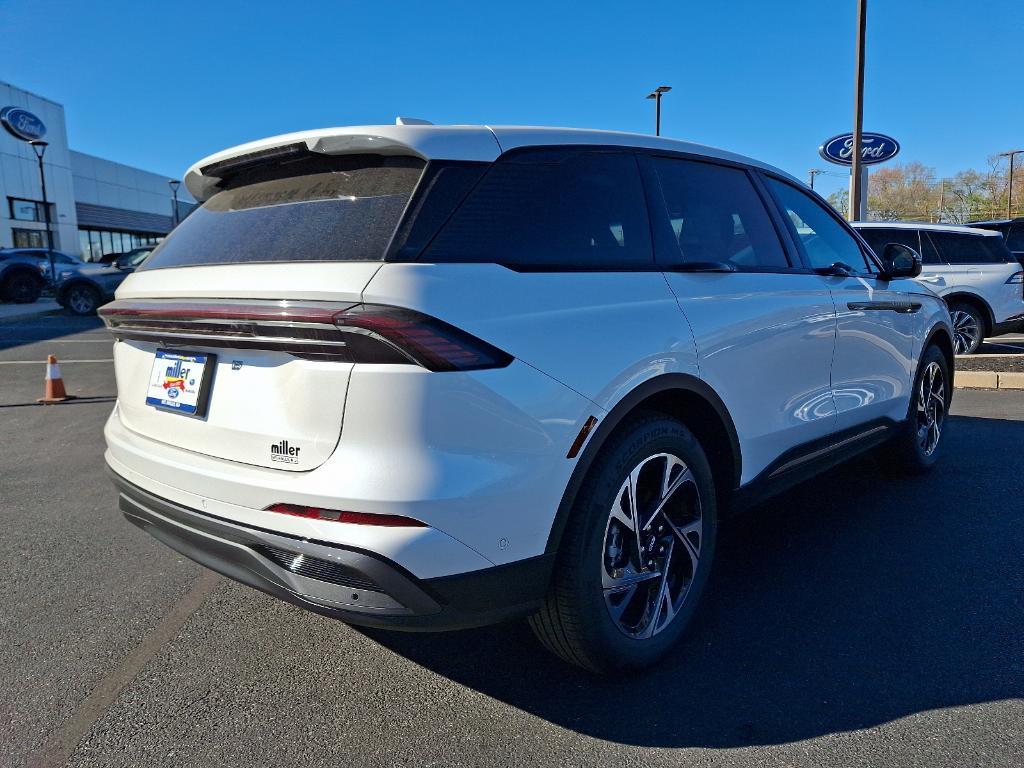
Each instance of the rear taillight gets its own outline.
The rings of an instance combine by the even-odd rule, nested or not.
[[[501,350],[457,328],[430,316],[406,309],[380,305],[360,304],[334,315],[334,324],[344,332],[367,334],[396,349],[418,364],[432,371],[461,371],[504,367],[510,364],[513,358]]]
[[[198,300],[118,300],[101,308],[98,312],[117,339],[150,341],[162,346],[213,346],[281,351],[298,357],[354,363],[417,364],[432,371],[463,371],[504,367],[512,363],[512,356],[472,335],[431,316],[408,309],[384,305],[294,301]]]
[[[283,503],[278,503],[265,508],[266,511],[304,518],[362,525],[369,525],[385,527],[428,527],[422,521],[399,515],[364,513],[326,509],[302,505]]]

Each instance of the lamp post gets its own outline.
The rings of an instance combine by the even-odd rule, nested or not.
[[[53,254],[54,245],[50,214],[45,178],[43,158],[48,144],[45,140],[39,139],[28,141],[37,158],[41,185],[42,199],[44,210],[44,220],[46,228],[47,242],[47,248],[50,270],[51,283],[56,284],[55,264]]]
[[[1024,153],[1024,150],[1014,150],[1006,152],[998,153],[998,157],[1009,157],[1008,190],[1007,213],[1007,219],[1012,218],[1012,189],[1014,170],[1014,160],[1016,155]]]
[[[172,228],[177,226],[178,222],[178,205],[177,192],[181,182],[178,180],[172,179],[167,181],[172,193],[173,204],[172,215]]]
[[[671,86],[659,86],[645,97],[647,99],[652,99],[656,101],[656,135],[660,137],[661,105],[661,99],[664,93],[666,93],[671,90]]]

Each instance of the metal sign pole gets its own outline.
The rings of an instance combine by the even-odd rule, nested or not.
[[[865,51],[866,9],[867,0],[858,0],[858,24],[855,83],[855,124],[853,133],[852,158],[850,188],[849,219],[853,221],[866,219],[866,191],[863,184],[862,167],[862,138],[864,70]]]

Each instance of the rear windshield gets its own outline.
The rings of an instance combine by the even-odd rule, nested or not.
[[[258,262],[339,261],[381,260],[425,164],[414,158],[377,158],[360,165],[348,162],[345,169],[268,179],[218,192],[187,217],[150,255],[139,271],[173,267]]]

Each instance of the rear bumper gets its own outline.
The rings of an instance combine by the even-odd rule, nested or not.
[[[545,555],[463,574],[421,580],[394,562],[369,551],[287,535],[229,521],[191,509],[145,491],[111,470],[111,475],[119,491],[119,507],[127,519],[179,553],[223,575],[303,608],[354,624],[414,631],[458,629],[495,623],[528,615],[537,609],[548,587],[553,557]]]

